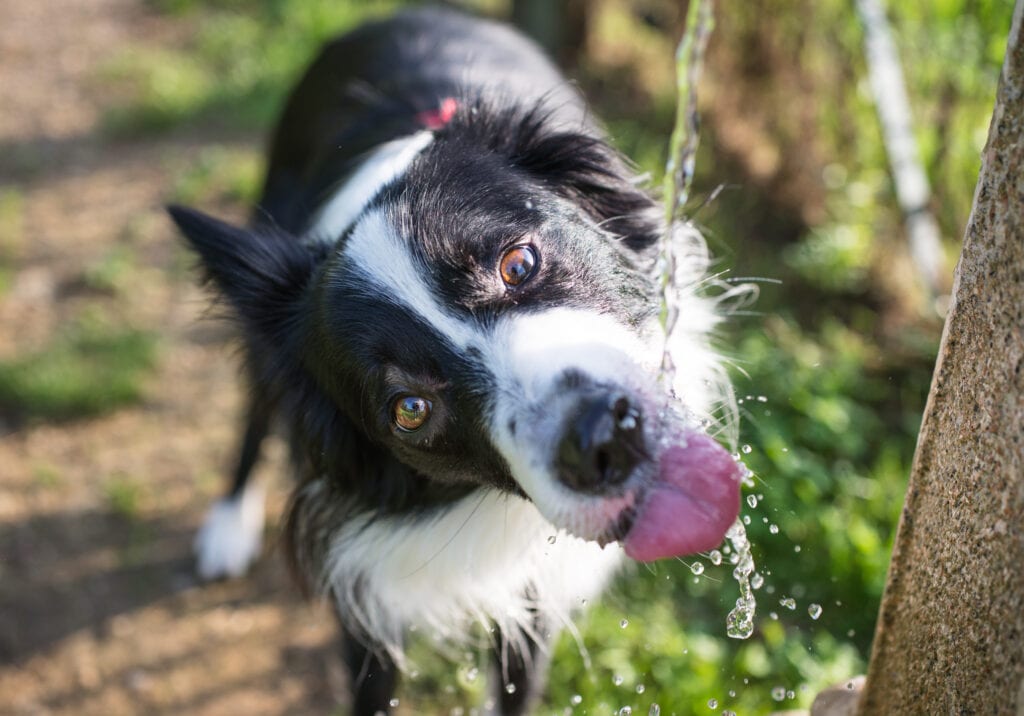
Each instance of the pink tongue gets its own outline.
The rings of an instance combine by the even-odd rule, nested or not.
[[[686,445],[671,447],[664,452],[660,460],[658,481],[648,489],[633,525],[623,543],[627,556],[645,562],[709,550],[719,545],[739,513],[740,491],[740,468],[729,453],[707,435],[696,433],[688,435]]]

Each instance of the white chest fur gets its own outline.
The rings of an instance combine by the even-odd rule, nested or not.
[[[481,490],[428,518],[396,517],[371,520],[366,516],[349,521],[334,537],[325,568],[325,585],[335,593],[342,618],[363,630],[402,663],[402,633],[411,626],[447,641],[465,639],[474,623],[495,624],[513,638],[521,632],[530,633],[537,613],[558,626],[569,624],[571,613],[600,592],[621,562],[623,553],[617,543],[603,548],[557,530],[541,516],[533,504],[520,498],[490,490]]]

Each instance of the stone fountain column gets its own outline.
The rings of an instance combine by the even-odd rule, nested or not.
[[[827,708],[817,702],[811,713],[918,714],[1024,714],[1024,42],[1022,24],[1024,0],[1017,1],[990,130],[939,353],[882,602],[866,683],[851,685],[851,698]]]

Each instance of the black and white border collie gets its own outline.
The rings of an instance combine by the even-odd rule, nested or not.
[[[248,228],[234,227],[184,207],[169,210],[242,330],[252,391],[239,463],[229,495],[213,507],[197,539],[198,570],[206,578],[242,574],[260,551],[264,495],[247,479],[273,418],[287,426],[298,480],[285,535],[294,564],[307,583],[334,599],[342,625],[357,714],[387,712],[403,657],[403,634],[410,628],[456,642],[483,633],[496,651],[496,707],[504,714],[523,713],[542,686],[547,644],[578,608],[601,591],[626,556],[645,561],[706,550],[718,545],[740,509],[736,461],[704,432],[730,394],[719,360],[707,344],[719,299],[704,296],[707,251],[699,236],[679,233],[679,324],[669,347],[677,369],[671,386],[658,379],[663,343],[659,322],[658,241],[665,230],[660,210],[622,158],[613,151],[580,96],[532,43],[504,26],[440,9],[420,9],[362,27],[328,44],[291,94],[272,141],[265,187]]]

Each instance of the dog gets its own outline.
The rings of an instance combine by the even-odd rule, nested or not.
[[[288,554],[302,580],[335,602],[357,715],[388,712],[405,658],[402,645],[409,628],[457,643],[483,635],[495,652],[494,703],[503,715],[525,713],[543,689],[548,644],[581,606],[598,595],[626,558],[648,561],[711,549],[720,543],[739,511],[739,468],[730,453],[706,434],[731,394],[721,360],[708,344],[724,296],[707,297],[709,254],[697,233],[675,229],[679,321],[668,348],[677,368],[671,382],[659,376],[663,350],[659,242],[667,230],[658,205],[607,138],[580,95],[532,42],[503,25],[445,9],[420,8],[363,26],[327,44],[290,95],[271,141],[265,185],[248,226],[235,226],[177,205],[168,210],[241,332],[250,394],[246,427],[231,489],[211,510],[196,540],[198,571],[205,579],[241,575],[260,552],[264,495],[248,478],[273,421],[286,429],[298,480],[284,528]]]

